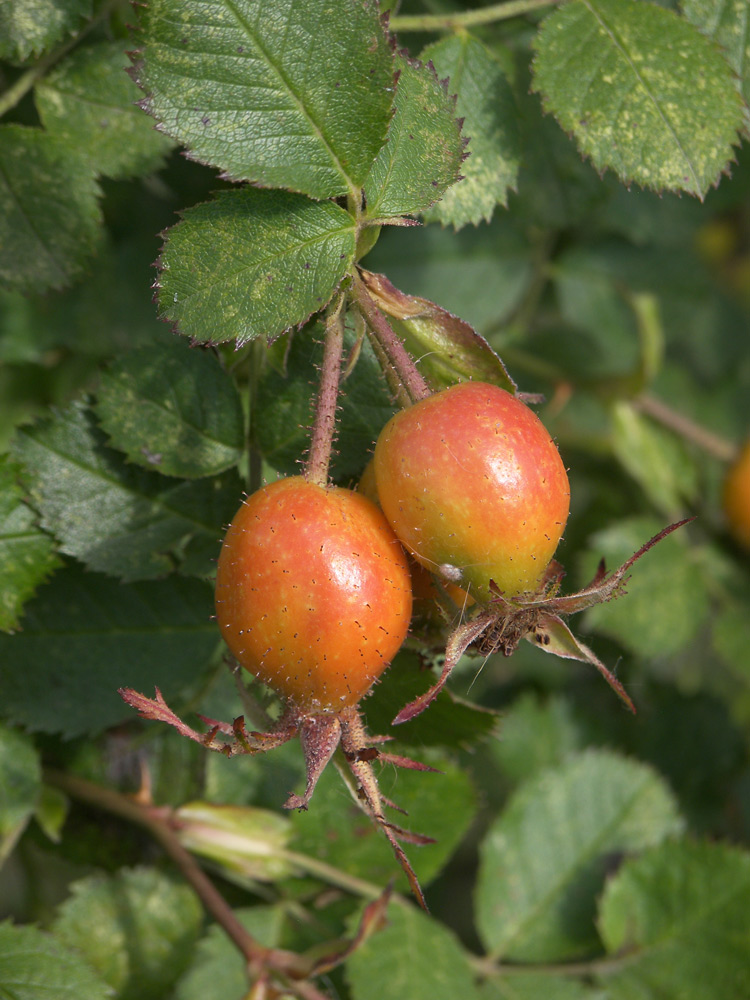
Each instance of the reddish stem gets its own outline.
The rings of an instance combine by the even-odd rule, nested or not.
[[[397,374],[413,403],[432,395],[432,393],[427,383],[419,371],[415,362],[371,297],[361,279],[356,275],[353,286],[357,303],[371,332],[387,358],[388,363]]]
[[[327,317],[323,357],[318,395],[309,451],[304,471],[305,479],[324,487],[328,485],[330,460],[336,425],[336,412],[343,353],[344,326],[342,315],[343,295]]]

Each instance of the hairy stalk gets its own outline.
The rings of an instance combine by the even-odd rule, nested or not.
[[[389,27],[396,32],[449,31],[492,23],[522,15],[542,7],[554,4],[558,0],[507,0],[507,2],[491,5],[485,8],[448,14],[406,15],[391,17]]]
[[[120,0],[108,0],[99,11],[78,33],[51,52],[40,58],[38,62],[24,73],[5,91],[0,96],[0,116],[5,114],[19,103],[23,98],[46,73],[54,65],[79,43],[99,22],[109,15]]]
[[[386,377],[390,369],[395,372],[406,391],[412,404],[431,395],[431,391],[427,383],[419,371],[415,362],[371,297],[359,276],[355,276],[353,288],[356,302],[374,339],[387,359]]]
[[[305,479],[324,487],[328,485],[330,460],[336,425],[336,412],[343,353],[344,327],[342,309],[344,298],[342,294],[326,318],[324,350],[319,389],[309,452],[304,471]]]
[[[260,977],[264,969],[271,970],[282,978],[288,990],[307,1000],[324,1000],[324,995],[310,984],[298,981],[308,973],[308,967],[303,958],[292,952],[263,947],[242,925],[231,908],[188,851],[182,846],[174,829],[170,810],[142,804],[127,796],[80,778],[54,770],[45,770],[44,781],[75,799],[146,829],[177,866],[206,909],[222,928],[246,960],[251,971]]]

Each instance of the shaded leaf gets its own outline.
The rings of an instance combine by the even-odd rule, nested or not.
[[[506,206],[509,189],[515,186],[521,160],[521,147],[517,112],[513,93],[503,68],[492,52],[478,40],[465,31],[445,38],[427,47],[421,54],[421,58],[432,62],[440,79],[448,77],[448,92],[457,97],[456,112],[464,121],[461,132],[469,138],[468,157],[461,169],[463,180],[449,189],[429,213],[427,217],[459,228],[468,223],[476,225],[482,221],[489,221],[497,204]]]
[[[93,0],[7,0],[0,8],[0,58],[21,62],[33,55],[39,55],[66,36],[76,31],[84,18],[90,18],[93,11]]]
[[[389,127],[387,140],[376,159],[365,182],[368,216],[374,219],[414,214],[429,209],[458,178],[465,148],[455,114],[455,104],[431,67],[410,59],[404,53],[396,57],[396,69],[399,74],[395,102],[395,113]]]
[[[231,520],[243,490],[238,476],[194,482],[172,479],[128,465],[118,453],[106,446],[90,412],[80,403],[75,403],[49,421],[22,430],[16,440],[16,453],[24,464],[32,501],[40,513],[42,526],[60,539],[60,551],[78,558],[91,568],[130,580],[152,578],[169,572],[182,559],[184,570],[197,576],[211,572],[210,556],[217,557],[220,546],[219,533],[221,525]]]
[[[393,55],[375,3],[340,0],[275,0],[272,5],[243,0],[152,0],[141,17],[145,39],[142,64],[136,65],[136,79],[149,96],[144,105],[165,131],[188,147],[194,157],[222,169],[232,178],[292,189],[320,199],[353,193],[361,185],[385,137],[393,99]]]
[[[292,327],[302,323],[328,303],[353,262],[355,247],[354,219],[333,202],[316,203],[298,194],[244,188],[219,192],[212,201],[183,212],[183,220],[168,232],[160,263],[158,301],[161,316],[175,323],[180,332],[202,343],[236,340],[238,347],[256,338],[271,340]]]
[[[120,686],[151,687],[158,683],[170,697],[184,697],[198,682],[219,645],[219,633],[210,618],[213,608],[212,588],[201,581],[176,578],[166,582],[147,582],[128,586],[98,575],[70,569],[59,572],[28,605],[22,632],[13,636],[0,636],[0,705],[6,718],[34,730],[73,736],[94,733],[136,715],[116,694]]]
[[[558,764],[584,748],[584,734],[574,718],[570,702],[561,696],[553,696],[543,700],[533,693],[529,692],[518,697],[502,715],[501,738],[491,743],[492,755],[507,776],[515,783],[528,779],[540,771]],[[428,718],[435,710],[434,706],[424,717]]]
[[[669,10],[632,0],[574,0],[545,19],[535,40],[534,88],[542,94],[547,109],[553,112],[563,128],[574,135],[579,147],[598,169],[612,168],[622,180],[658,190],[682,190],[702,198],[727,168],[742,120],[742,104],[734,86],[731,70],[721,55],[694,27]]]
[[[0,725],[0,866],[4,862],[37,807],[41,790],[41,768],[39,759],[32,741],[24,734]]]
[[[137,87],[125,72],[130,63],[121,41],[101,43],[78,49],[44,76],[35,88],[35,99],[42,123],[46,129],[83,155],[94,172],[120,179],[157,170],[174,144],[155,129],[153,121],[135,105],[140,95]]]
[[[627,953],[627,961],[615,963],[610,973],[604,972],[598,976],[612,1000],[656,1000],[669,995],[685,1000],[712,1000],[719,995],[738,1000],[750,993],[750,967],[746,959],[750,948],[750,854],[721,844],[680,842],[662,845],[627,863],[605,889],[598,923],[609,954]]]
[[[141,868],[120,870],[115,876],[95,875],[72,884],[72,894],[59,908],[53,926],[56,936],[87,959],[90,964],[116,992],[119,1000],[160,1000],[187,966],[200,932],[203,916],[201,905],[190,887],[174,882],[154,869]]]
[[[130,461],[170,476],[190,478],[214,475],[239,462],[244,444],[244,423],[240,398],[234,382],[211,353],[190,348],[178,340],[136,350],[118,359],[102,377],[96,407],[101,423],[113,446],[124,452]]]
[[[516,969],[505,975],[499,975],[485,981],[479,990],[482,1000],[607,1000],[606,996],[599,990],[583,984],[580,980],[569,977],[557,976],[544,972],[524,971]]]
[[[367,940],[349,959],[346,965],[346,977],[351,988],[353,1000],[381,1000],[385,983],[390,1000],[455,1000],[458,996],[465,1000],[478,1000],[468,954],[453,935],[444,926],[412,907],[397,906],[392,903],[388,910],[386,926]]]
[[[720,47],[727,61],[735,74],[735,83],[745,102],[745,131],[750,127],[750,60],[750,21],[745,0],[681,0],[681,7],[685,17],[705,35],[715,41]]]
[[[15,1000],[104,1000],[114,995],[109,987],[80,955],[63,947],[55,938],[30,926],[18,927],[5,922],[0,927],[0,983],[4,992]]]
[[[65,285],[82,272],[100,238],[100,213],[97,202],[98,190],[93,173],[78,153],[70,151],[59,139],[38,129],[15,125],[2,125],[0,129],[0,287],[37,292]]]
[[[23,502],[21,489],[17,482],[18,468],[8,460],[6,455],[0,458],[0,630],[9,631],[15,628],[24,603],[33,594],[37,587],[60,562],[55,554],[53,539],[36,526],[34,512]]]
[[[477,901],[477,926],[490,953],[517,961],[556,961],[584,955],[597,947],[594,919],[596,903],[608,869],[622,853],[644,849],[681,830],[682,824],[672,795],[663,780],[647,766],[603,751],[590,751],[540,775],[520,787],[491,828],[482,848]]]

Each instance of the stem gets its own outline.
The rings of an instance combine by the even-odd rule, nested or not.
[[[45,770],[44,779],[48,784],[61,790],[73,798],[146,829],[162,847],[179,869],[207,910],[222,928],[241,953],[253,971],[259,974],[265,968],[271,969],[285,979],[297,980],[306,975],[305,961],[293,952],[267,948],[259,944],[240,922],[233,911],[191,855],[181,844],[171,824],[171,811],[142,805],[127,796],[80,778],[54,770]],[[323,996],[310,984],[294,982],[287,985],[290,990],[310,1000],[319,1000]]]
[[[343,353],[344,326],[342,316],[343,294],[327,317],[320,383],[309,453],[303,473],[306,479],[323,487],[328,486],[328,480],[331,452],[335,432],[337,403]]]
[[[119,0],[108,0],[97,14],[83,27],[79,33],[66,41],[56,49],[44,56],[32,67],[24,73],[5,91],[0,96],[0,117],[6,113],[18,104],[21,100],[33,87],[38,80],[45,75],[47,71],[73,48],[116,6]]]
[[[413,403],[432,395],[431,390],[418,369],[415,362],[406,349],[369,294],[361,279],[357,274],[353,286],[357,303],[373,336],[385,355],[389,366],[395,371]]]
[[[391,17],[389,27],[396,32],[449,31],[496,22],[518,16],[557,2],[557,0],[507,0],[507,2],[491,5],[485,8],[448,14],[407,15]]]
[[[642,395],[633,402],[635,408],[692,443],[697,445],[712,456],[723,462],[730,462],[736,457],[737,447],[729,440],[708,430],[672,408],[657,398],[649,395]]]

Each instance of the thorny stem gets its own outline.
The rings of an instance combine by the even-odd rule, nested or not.
[[[22,99],[46,73],[50,68],[62,58],[82,40],[98,23],[108,15],[120,0],[108,0],[97,14],[75,35],[51,52],[39,59],[37,63],[20,76],[11,86],[0,95],[0,116],[5,114],[19,103]]]
[[[730,462],[736,457],[737,447],[730,441],[708,430],[670,407],[658,398],[645,394],[637,398],[633,404],[635,408],[699,447],[712,456],[724,462]]]
[[[45,770],[45,781],[73,798],[126,820],[147,830],[162,847],[179,869],[206,909],[211,914],[246,960],[250,969],[259,975],[264,968],[272,970],[284,979],[287,989],[306,1000],[328,1000],[311,984],[300,981],[307,971],[304,961],[294,953],[278,949],[269,949],[259,944],[240,922],[233,911],[188,851],[184,848],[170,822],[171,814],[169,810],[145,806],[122,794],[77,777],[54,770]]]
[[[389,28],[395,32],[448,31],[491,23],[522,15],[542,7],[551,5],[558,0],[507,0],[507,2],[491,5],[481,9],[445,14],[409,15],[395,16],[390,19]]]
[[[304,471],[305,478],[314,483],[324,487],[328,485],[328,480],[331,452],[335,432],[337,403],[343,353],[344,327],[342,312],[344,297],[341,295],[326,320],[324,350],[319,389],[309,452]]]
[[[389,366],[395,371],[413,403],[432,395],[430,389],[407,350],[373,300],[360,277],[356,274],[353,285],[353,289],[357,304],[373,336],[385,355]]]

